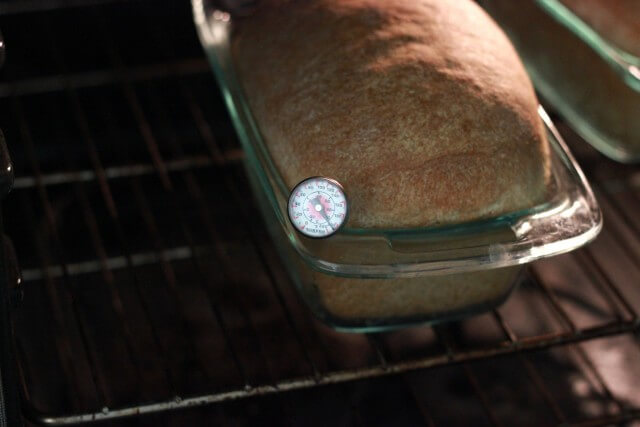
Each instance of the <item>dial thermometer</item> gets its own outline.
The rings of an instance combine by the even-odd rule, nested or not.
[[[294,187],[289,198],[288,207],[289,218],[294,227],[301,233],[308,237],[315,238],[326,238],[336,233],[345,222],[348,214],[348,203],[342,186],[335,180],[323,177],[311,177],[304,180]]]

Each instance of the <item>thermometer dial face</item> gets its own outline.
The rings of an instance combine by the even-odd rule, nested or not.
[[[312,177],[306,179],[297,185],[291,193],[288,205],[288,213],[290,221],[299,232],[309,237],[316,238],[322,238],[330,236],[339,230],[346,220],[348,211],[348,203],[342,187],[337,181],[322,177]]]

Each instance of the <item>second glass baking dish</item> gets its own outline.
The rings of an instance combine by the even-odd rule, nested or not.
[[[194,16],[199,35],[213,68],[246,156],[246,169],[264,218],[292,278],[304,300],[318,317],[335,328],[347,331],[376,331],[418,323],[443,321],[494,307],[506,298],[516,281],[521,265],[537,259],[570,251],[592,240],[602,227],[600,210],[584,176],[545,112],[540,108],[539,113],[547,128],[552,156],[552,176],[548,198],[545,202],[530,209],[490,219],[449,226],[403,229],[364,229],[344,228],[329,239],[309,239],[296,232],[288,220],[286,210],[290,189],[284,183],[269,154],[234,73],[229,46],[232,23],[229,14],[217,10],[207,1],[193,0]]]
[[[640,59],[619,49],[591,28],[558,0],[481,0],[481,4],[504,29],[517,49],[538,91],[567,121],[576,132],[598,150],[610,158],[622,162],[640,162]]]

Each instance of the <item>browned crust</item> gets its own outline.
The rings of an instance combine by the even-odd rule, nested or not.
[[[640,56],[640,0],[560,0],[564,4],[586,23],[592,27],[601,37],[622,50],[636,56]]]
[[[510,43],[489,17],[469,0],[317,0],[270,1],[253,15],[239,23],[234,36],[233,55],[247,98],[276,164],[290,188],[306,177],[317,175],[331,176],[343,184],[351,200],[350,226],[356,227],[411,227],[468,221],[531,207],[544,197],[548,168],[548,149],[531,84]]]

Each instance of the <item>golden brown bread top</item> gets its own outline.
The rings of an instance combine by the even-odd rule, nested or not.
[[[290,188],[306,177],[317,175],[333,177],[344,184],[351,206],[349,225],[353,227],[411,227],[468,221],[531,207],[544,197],[548,170],[548,149],[532,86],[512,46],[491,19],[470,0],[275,0],[265,2],[253,15],[238,22],[231,51],[249,104],[276,164]]]
[[[640,57],[640,0],[560,0],[565,5],[606,40],[626,52]]]

